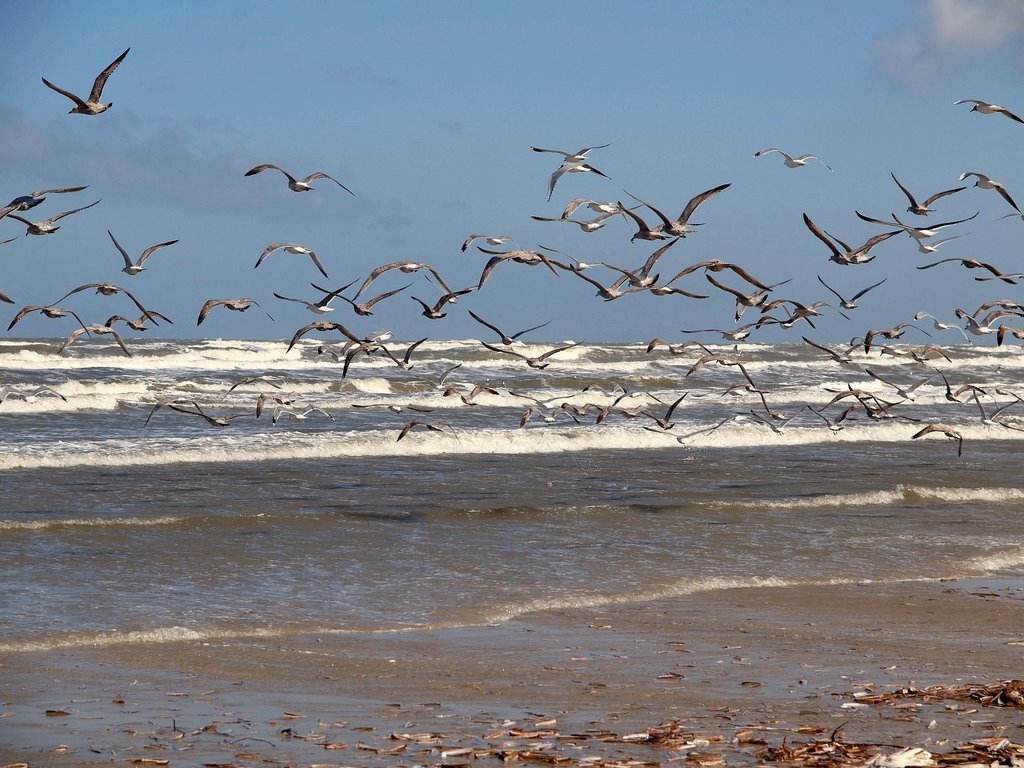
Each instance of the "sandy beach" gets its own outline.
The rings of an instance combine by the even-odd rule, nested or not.
[[[964,701],[912,698],[864,706],[853,694],[912,686],[986,684],[1019,676],[1024,645],[1024,587],[1019,581],[987,579],[766,589],[731,589],[636,605],[530,614],[505,624],[453,630],[366,635],[334,634],[237,641],[189,642],[8,654],[3,660],[0,764],[61,765],[335,765],[468,764],[478,759],[521,759],[598,764],[625,760],[754,763],[769,748],[828,737],[838,727],[846,741],[877,743],[879,753],[910,745],[940,753],[966,741],[995,736],[1023,740],[1022,710]],[[673,737],[642,744],[640,735],[665,722]]]

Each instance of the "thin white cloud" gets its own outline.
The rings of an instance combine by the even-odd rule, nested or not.
[[[1024,40],[1024,0],[929,0],[923,3],[908,27],[878,40],[874,50],[876,61],[895,80],[914,89],[925,90],[934,84],[936,75],[947,70],[973,55],[989,53]]]

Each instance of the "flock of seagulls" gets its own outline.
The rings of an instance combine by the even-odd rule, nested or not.
[[[734,301],[737,324],[749,311],[757,319],[734,328],[687,329],[684,334],[713,334],[738,345],[766,326],[815,328],[814,319],[831,310],[849,319],[863,297],[886,282],[885,278],[863,288],[834,287],[818,274],[818,282],[838,304],[777,296],[789,279],[770,281],[739,264],[713,259],[685,266],[663,281],[661,268],[685,249],[676,246],[703,226],[692,220],[697,210],[728,190],[732,183],[722,183],[690,197],[676,219],[629,191],[613,200],[574,197],[558,217],[532,216],[541,223],[570,223],[589,235],[618,220],[628,225],[631,242],[653,242],[658,246],[641,264],[588,263],[548,247],[521,248],[510,234],[473,233],[460,244],[464,254],[473,247],[487,258],[476,284],[453,290],[437,268],[421,261],[397,260],[374,267],[351,295],[345,294],[359,279],[335,289],[309,283],[316,295],[309,300],[272,293],[278,300],[300,304],[314,315],[326,315],[346,304],[359,316],[371,315],[378,304],[405,292],[419,280],[435,288],[436,296],[411,296],[427,320],[441,320],[462,296],[482,290],[499,265],[516,264],[588,283],[605,302],[637,294],[704,300],[716,294]],[[965,382],[955,391],[933,361],[951,358],[949,352],[934,344],[904,350],[882,346],[882,353],[903,356],[922,374],[912,382],[893,381],[871,370],[855,352],[877,350],[883,340],[901,339],[908,330],[932,335],[913,323],[929,318],[936,333],[956,329],[968,343],[971,336],[993,335],[1000,346],[1009,338],[1024,339],[1024,304],[1002,299],[971,310],[955,309],[960,324],[942,322],[923,311],[891,328],[870,328],[837,350],[801,335],[804,344],[836,365],[860,370],[883,391],[847,386],[822,408],[804,408],[834,432],[860,420],[919,422],[899,406],[914,402],[918,388],[942,376],[948,402],[977,406],[985,425],[1020,430],[1024,428],[997,415],[1024,402],[1020,394]],[[632,393],[603,393],[612,403],[549,401],[510,391],[509,396],[530,401],[518,424],[523,428],[534,416],[549,424],[561,419],[577,422],[592,415],[599,424],[612,417],[651,419],[646,428],[685,443],[738,419],[779,432],[799,414],[773,408],[771,391],[749,373],[743,362],[692,339],[673,344],[657,337],[647,345],[646,355],[664,347],[669,355],[691,355],[696,358],[684,378],[712,365],[736,372],[737,378],[721,396],[754,395],[761,406],[683,435],[674,432],[674,415],[685,406],[686,391],[669,404],[648,393],[642,403]],[[72,289],[52,303],[27,305],[17,312],[7,330],[33,312],[57,320],[72,318],[77,325],[58,347],[58,354],[83,336],[109,335],[127,357],[131,347],[114,327],[118,323],[137,331],[172,320],[142,304],[128,289],[109,283],[88,283]],[[922,226],[905,223],[893,211],[889,219],[854,212],[859,219],[883,228],[858,247],[851,246],[803,214],[804,226],[827,249],[828,261],[850,268],[874,261],[880,244],[906,234],[926,254],[965,234],[936,239],[938,233],[976,219],[978,215]],[[335,321],[316,319],[293,332],[288,351],[309,333],[341,335],[340,346],[320,344],[316,353],[343,363],[342,377],[360,357],[383,356],[402,369],[412,368],[414,352],[427,338],[413,342],[404,352],[390,349],[388,332],[363,337]],[[550,320],[510,334],[470,310],[469,317],[497,335],[495,343],[480,341],[481,347],[540,371],[558,362],[556,356],[579,345],[576,341],[529,355],[519,339],[550,324]],[[15,198],[0,210],[0,216],[22,223],[30,236],[55,234],[63,218],[95,207],[100,200],[34,222],[20,215],[44,203],[49,195],[78,193],[87,186],[42,189]],[[333,416],[320,408],[298,405],[299,393],[282,391],[281,382],[263,375],[233,385],[259,388],[255,418],[273,405],[272,421]],[[135,320],[115,313],[104,322],[85,322],[75,310],[57,305],[89,289],[105,296],[123,295],[141,315]],[[610,147],[607,142],[572,151],[532,146],[532,151],[561,157],[548,179],[546,200],[550,201],[560,178],[569,173],[611,178],[592,164],[590,154]],[[46,86],[74,102],[70,114],[100,115],[113,105],[101,101],[104,87],[129,53],[129,47],[97,76],[86,100],[42,78]],[[192,398],[174,397],[157,401],[146,422],[161,408],[199,418],[212,426],[225,427],[250,413],[212,415]],[[246,178],[272,169],[283,174],[292,192],[310,192],[314,181],[329,180],[353,196],[351,188],[321,170],[299,179],[276,164],[262,163],[244,172]],[[988,273],[974,280],[997,280],[1015,286],[1024,276],[974,259],[949,257],[916,267],[922,270],[953,263]],[[892,179],[908,200],[907,212],[918,217],[929,217],[935,204],[968,189],[960,185],[919,199],[891,172]],[[109,229],[107,234],[123,260],[125,276],[138,277],[152,255],[179,242],[175,239],[147,247],[135,261]],[[254,269],[278,251],[307,258],[326,281],[331,278],[315,251],[295,242],[270,243],[257,258]],[[241,313],[254,306],[274,320],[255,297],[206,299],[198,313],[197,327],[218,307]],[[959,180],[974,179],[974,187],[997,192],[1016,216],[1024,217],[1005,185],[980,172],[966,171]],[[832,167],[814,154],[793,155],[774,146],[757,151],[754,158],[778,153],[788,169],[806,168],[812,159],[830,171]],[[912,439],[939,435],[956,442],[963,452],[963,434],[946,423],[921,424]],[[396,439],[401,440],[415,429],[459,435],[450,422],[419,419],[407,422]],[[414,281],[367,298],[370,287],[389,272],[412,276]],[[464,388],[447,386],[442,393],[471,406],[481,393],[498,394],[492,386],[477,385],[467,394]],[[999,114],[1019,124],[1024,121],[1005,107],[965,98],[981,116]],[[2,388],[0,398],[63,396],[45,386],[30,392]],[[675,283],[702,274],[704,294]],[[431,410],[410,405],[388,407],[397,412]],[[441,388],[457,365],[439,377]],[[651,400],[668,407],[656,412]],[[0,301],[15,302],[0,292]]]

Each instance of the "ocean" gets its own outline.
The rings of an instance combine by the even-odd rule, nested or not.
[[[26,392],[45,386],[63,396],[10,397],[0,403],[0,654],[238,639],[405,632],[500,625],[526,615],[581,607],[628,606],[736,587],[752,589],[863,583],[885,584],[987,576],[1019,577],[1024,561],[1024,477],[1020,473],[1024,409],[1015,404],[992,416],[1024,390],[1024,360],[1017,346],[949,345],[944,358],[916,361],[910,345],[851,352],[852,365],[840,365],[807,344],[709,346],[721,359],[741,364],[762,394],[733,386],[749,383],[738,366],[707,361],[690,373],[704,350],[646,350],[647,344],[581,344],[549,357],[543,370],[482,347],[477,340],[422,343],[405,369],[382,356],[356,356],[349,369],[317,348],[337,339],[306,337],[289,353],[285,341],[130,341],[131,358],[107,341],[82,339],[57,356],[53,340],[0,341],[0,386]],[[872,393],[893,418],[871,418],[861,409],[834,423],[853,397],[828,402],[851,388]],[[262,392],[292,401],[291,410],[318,408],[299,420],[284,412],[273,424],[273,401],[256,420],[256,400]],[[565,402],[577,406],[576,417],[520,419],[537,400],[549,411]],[[222,427],[159,403],[176,398],[178,407],[218,416],[241,414]],[[684,392],[668,430],[638,410],[643,404],[659,419]],[[911,437],[935,421],[960,433],[963,444],[940,433]],[[515,350],[534,357],[560,344],[516,344]],[[864,368],[905,389],[926,378],[906,399]],[[432,423],[438,431],[417,425],[399,440],[403,428],[413,420]],[[399,359],[410,342],[385,341]],[[950,400],[965,382],[978,387]]]

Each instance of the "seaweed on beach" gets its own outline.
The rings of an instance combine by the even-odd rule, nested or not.
[[[1002,681],[986,685],[969,684],[963,685],[938,685],[921,688],[907,686],[894,691],[878,692],[865,691],[853,694],[856,702],[866,704],[885,704],[907,699],[975,701],[984,706],[1005,707],[1024,707],[1024,680],[1015,679]]]
[[[942,768],[973,765],[998,766],[1020,766],[1024,760],[1024,746],[1002,737],[983,738],[964,743],[947,752],[933,753],[918,747],[897,748],[890,753],[883,750],[893,749],[893,745],[851,742],[838,738],[834,732],[828,740],[810,741],[798,746],[783,745],[761,751],[758,756],[762,761],[806,768],[835,768],[841,766],[868,766],[872,768]]]

